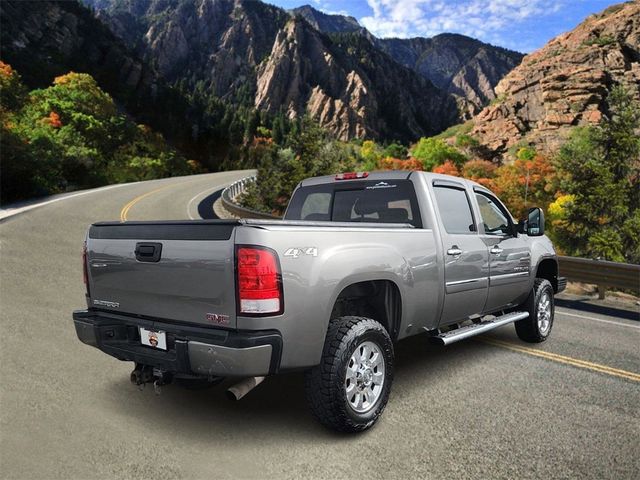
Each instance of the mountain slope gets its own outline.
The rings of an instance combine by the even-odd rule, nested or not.
[[[377,49],[366,39],[332,38],[316,30],[312,24],[273,6],[252,0],[187,0],[177,3],[155,0],[145,1],[86,0],[98,11],[97,15],[167,79],[186,91],[197,89],[246,107],[251,106],[273,113],[283,110],[292,118],[308,113],[341,139],[367,136],[381,139],[411,141],[423,135],[436,133],[458,120],[455,100],[410,69],[405,68]],[[327,26],[319,15],[314,22]],[[356,20],[348,19],[343,21],[353,25]]]
[[[369,39],[376,47],[389,55],[397,62],[415,71],[441,89],[458,97],[464,114],[468,116],[479,111],[482,107],[495,98],[494,89],[500,79],[520,63],[523,57],[521,53],[484,43],[478,40],[458,34],[443,34],[430,38],[417,37],[408,39],[392,38],[376,38],[352,17],[325,14],[308,5],[291,10],[294,14],[302,16],[318,30],[328,33],[359,33]]]
[[[227,155],[230,142],[229,125],[235,118],[238,107],[219,101],[211,105],[198,101],[171,85],[136,48],[117,35],[88,9],[76,1],[49,1],[30,2],[5,0],[0,3],[0,32],[2,45],[0,59],[16,69],[30,89],[49,86],[54,78],[72,71],[91,74],[101,88],[112,96],[120,108],[135,118],[137,123],[149,125],[191,158],[197,159],[206,167],[215,170]],[[133,14],[126,25],[132,39],[144,29]],[[134,8],[140,8],[144,2],[131,1]]]
[[[608,111],[607,96],[613,85],[622,84],[633,95],[636,101],[640,101],[640,2],[629,2],[610,7],[599,14],[590,16],[574,30],[559,36],[537,51],[525,57],[522,63],[504,78],[496,88],[498,101],[482,110],[474,120],[475,126],[471,132],[494,157],[501,157],[510,147],[521,144],[531,144],[541,151],[554,151],[566,137],[573,127],[597,123]]]
[[[291,10],[294,15],[298,15],[304,18],[317,30],[327,33],[343,33],[358,32],[364,29],[353,16],[349,16],[323,13],[309,5],[305,5]]]
[[[47,86],[53,77],[66,73],[71,69],[90,73],[102,85],[122,94],[129,93],[145,88],[153,82],[156,74],[138,58],[100,22],[95,20],[89,11],[76,2],[36,2],[4,1],[0,4],[2,59],[17,69],[27,84],[31,86]]]
[[[398,62],[414,70],[448,93],[454,94],[466,100],[466,113],[471,114],[476,113],[491,100],[495,98],[494,89],[498,82],[522,60],[523,55],[517,52],[493,46],[465,36],[456,34],[441,34],[432,38],[392,39],[379,39],[378,46]]]
[[[219,97],[231,97],[244,87],[248,79],[250,84],[254,68],[269,52],[278,31],[285,25],[289,15],[281,9],[258,1],[222,0],[187,0],[179,2],[168,2],[160,0],[85,0],[97,10],[97,16],[117,35],[131,46],[165,78],[173,82],[183,81],[190,90],[200,81],[204,82],[204,87],[212,94]]]
[[[361,36],[329,38],[314,29],[304,20],[293,17],[277,35],[270,56],[258,67],[256,107],[274,112],[283,107],[291,118],[306,111],[343,139],[358,137],[388,138],[409,141],[420,136],[437,133],[455,121],[457,114],[455,101],[433,85],[410,70],[399,65]]]

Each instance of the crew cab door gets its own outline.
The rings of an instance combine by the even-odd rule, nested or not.
[[[441,234],[444,251],[445,296],[440,325],[445,325],[463,320],[472,315],[481,313],[486,302],[488,290],[488,252],[485,242],[479,237],[468,192],[463,184],[451,181],[435,181],[433,185],[438,214],[440,218]]]
[[[487,247],[489,255],[489,292],[484,311],[490,312],[521,303],[529,289],[530,261],[530,246],[527,236],[518,236],[510,214],[501,202],[487,191],[476,189],[474,193],[479,211],[481,237]]]

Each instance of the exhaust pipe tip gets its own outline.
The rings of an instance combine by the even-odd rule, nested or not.
[[[265,377],[251,377],[244,379],[232,386],[227,389],[226,394],[229,399],[233,401],[237,401],[241,399],[257,386],[264,381]]]
[[[237,401],[241,399],[242,397],[243,396],[238,396],[236,390],[231,388],[230,388],[226,390],[225,394],[228,400],[233,401]]]

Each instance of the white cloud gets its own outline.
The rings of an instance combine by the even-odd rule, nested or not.
[[[502,34],[513,34],[513,30],[520,24],[532,18],[546,16],[558,12],[569,0],[448,0],[366,0],[374,14],[360,19],[361,24],[379,37],[393,37],[432,36],[445,32],[456,32],[500,44],[510,43],[504,39]]]

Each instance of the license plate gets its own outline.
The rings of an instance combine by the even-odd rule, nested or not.
[[[150,330],[140,327],[140,336],[142,344],[154,348],[163,350],[167,350],[166,337],[166,332],[160,331],[154,331]]]

